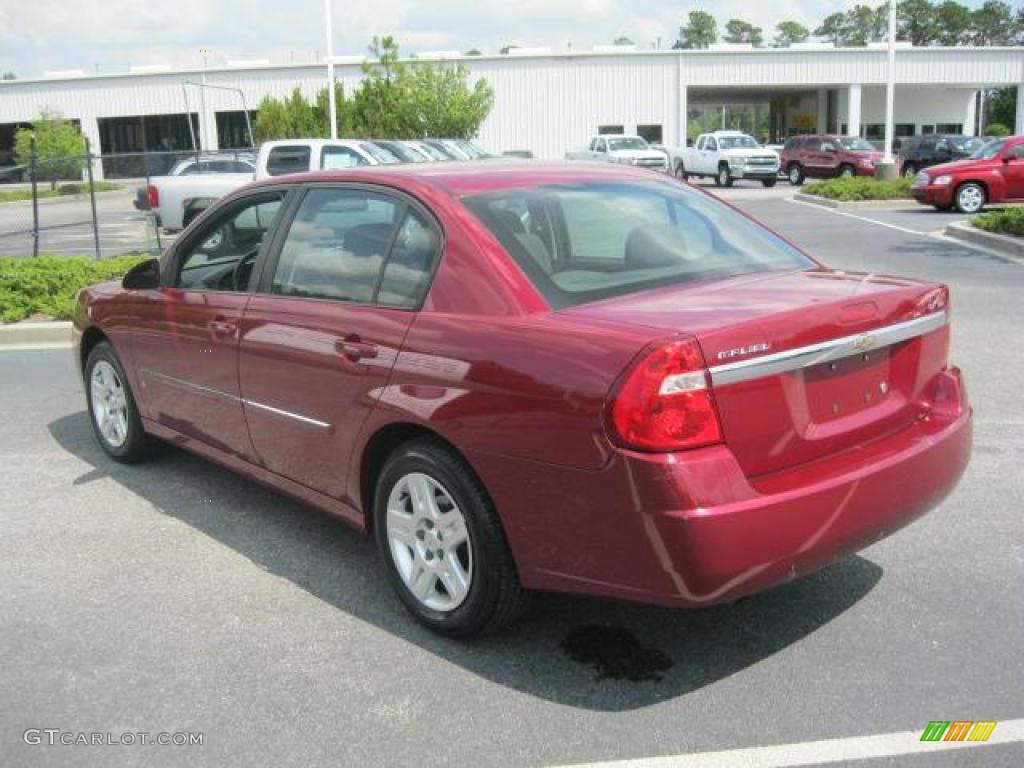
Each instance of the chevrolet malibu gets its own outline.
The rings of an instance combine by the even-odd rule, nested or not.
[[[448,635],[467,636],[502,626],[524,610],[531,591],[545,590],[676,606],[698,606],[737,599],[820,567],[901,528],[937,504],[955,486],[969,459],[972,417],[958,368],[949,365],[950,303],[945,285],[830,270],[755,222],[699,190],[648,171],[615,166],[494,162],[348,170],[277,178],[235,191],[195,221],[161,257],[80,294],[74,316],[76,347],[95,435],[106,454],[125,463],[147,459],[160,441],[178,445],[333,515],[376,538],[390,580],[404,605],[426,626]]]

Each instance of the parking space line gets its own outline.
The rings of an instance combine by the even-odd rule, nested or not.
[[[840,762],[883,758],[948,750],[982,749],[986,746],[1024,742],[1024,718],[998,722],[987,742],[948,741],[924,742],[921,738],[925,725],[914,731],[825,740],[818,741],[630,760],[624,760],[573,765],[572,768],[791,768]]]
[[[827,212],[836,215],[843,216],[910,234],[921,236],[931,236],[934,232],[916,230],[898,225],[880,221],[864,216],[851,213],[847,211],[842,211],[813,204],[791,198],[786,198],[789,202]]]

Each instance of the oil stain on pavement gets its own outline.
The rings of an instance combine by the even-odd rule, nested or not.
[[[664,672],[672,667],[673,663],[669,656],[660,650],[643,646],[631,632],[619,627],[594,625],[575,628],[562,643],[562,647],[573,660],[583,664],[590,664],[595,668],[597,680],[611,679],[637,682],[661,680]]]

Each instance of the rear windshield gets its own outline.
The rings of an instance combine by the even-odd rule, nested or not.
[[[509,189],[462,198],[465,205],[487,226],[553,308],[561,308],[656,287],[757,272],[800,269],[814,266],[812,261],[773,234],[705,194],[671,182],[592,182]]]

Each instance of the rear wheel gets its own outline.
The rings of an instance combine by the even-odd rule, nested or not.
[[[106,342],[100,342],[90,351],[85,368],[85,381],[89,414],[96,438],[105,452],[118,461],[133,463],[150,458],[158,444],[143,428],[137,407],[122,366],[112,346]]]
[[[727,164],[721,164],[715,177],[715,182],[718,187],[731,187],[733,184],[733,179],[731,175],[731,172]]]
[[[916,164],[909,162],[904,165],[903,170],[903,176],[912,179],[916,177],[918,170]]]
[[[839,169],[838,174],[839,178],[852,178],[856,172],[854,167],[850,165],[842,165]]]
[[[773,187],[777,184],[777,179],[773,178],[763,179],[762,182],[763,186],[767,188]]]
[[[679,180],[684,181],[688,181],[689,175],[686,171],[683,162],[677,162],[674,170],[674,174]]]
[[[392,583],[404,605],[422,623],[434,631],[451,636],[468,637],[499,628],[517,617],[528,605],[529,595],[520,585],[499,518],[483,486],[468,465],[450,449],[435,440],[419,439],[399,447],[386,462],[377,485],[374,503],[375,534]]]
[[[957,209],[961,212],[967,214],[973,214],[979,212],[984,206],[986,202],[986,193],[983,187],[979,184],[975,182],[969,182],[960,186],[957,190],[955,196],[955,204]]]
[[[787,173],[787,177],[790,184],[794,186],[798,186],[803,184],[805,176],[802,168],[799,163],[792,163],[788,166]]]

